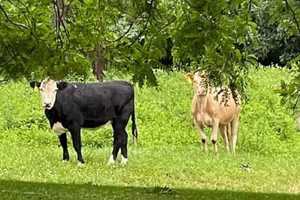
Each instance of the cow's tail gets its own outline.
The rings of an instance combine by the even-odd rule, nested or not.
[[[136,123],[135,110],[135,105],[134,96],[133,99],[133,111],[131,116],[132,122],[132,128],[133,144],[137,144],[138,136],[138,132]]]

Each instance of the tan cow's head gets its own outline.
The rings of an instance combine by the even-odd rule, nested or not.
[[[55,103],[57,91],[62,89],[66,87],[66,82],[61,82],[57,83],[57,82],[49,78],[47,78],[42,81],[43,82],[38,82],[34,81],[30,82],[31,87],[34,88],[38,88],[40,92],[42,100],[42,105],[44,108],[49,110],[52,109]]]
[[[186,77],[189,81],[193,83],[193,86],[195,94],[197,94],[197,96],[206,96],[208,92],[208,76],[206,72],[201,72],[197,71],[196,73],[188,73],[186,76]]]

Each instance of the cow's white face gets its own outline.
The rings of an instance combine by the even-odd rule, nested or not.
[[[193,77],[193,86],[195,94],[197,94],[199,96],[203,96],[207,95],[208,89],[208,78],[206,73],[205,72],[201,73],[200,72],[196,72]]]
[[[39,88],[42,100],[42,104],[44,108],[50,110],[54,105],[56,99],[57,89],[58,91],[57,84],[54,80],[53,80],[46,78],[46,79],[42,81],[40,86]]]

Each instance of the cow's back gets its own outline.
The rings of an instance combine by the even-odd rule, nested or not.
[[[79,118],[84,127],[96,127],[100,125],[104,124],[109,121],[118,116],[122,109],[134,96],[133,88],[131,84],[125,81],[108,81],[110,82],[98,83],[90,83],[86,84],[78,83],[69,83],[67,87],[59,93],[57,99],[62,105],[64,112],[72,118]]]
[[[227,98],[222,98],[224,94],[222,93],[216,93],[214,94],[210,93],[205,96],[206,100],[204,101],[199,101],[199,97],[195,94],[193,98],[192,105],[192,111],[194,118],[198,123],[202,124],[202,123],[206,125],[207,126],[211,126],[212,122],[213,121],[217,119],[220,123],[221,124],[228,124],[240,111],[240,106],[236,104],[235,100],[234,100],[232,95],[230,92]]]

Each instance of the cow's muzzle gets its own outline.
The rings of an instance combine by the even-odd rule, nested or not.
[[[51,103],[47,103],[45,104],[44,105],[45,110],[46,109],[50,109],[51,107]]]
[[[197,96],[202,97],[207,95],[207,93],[208,92],[204,91],[199,92],[198,90],[197,95]]]

